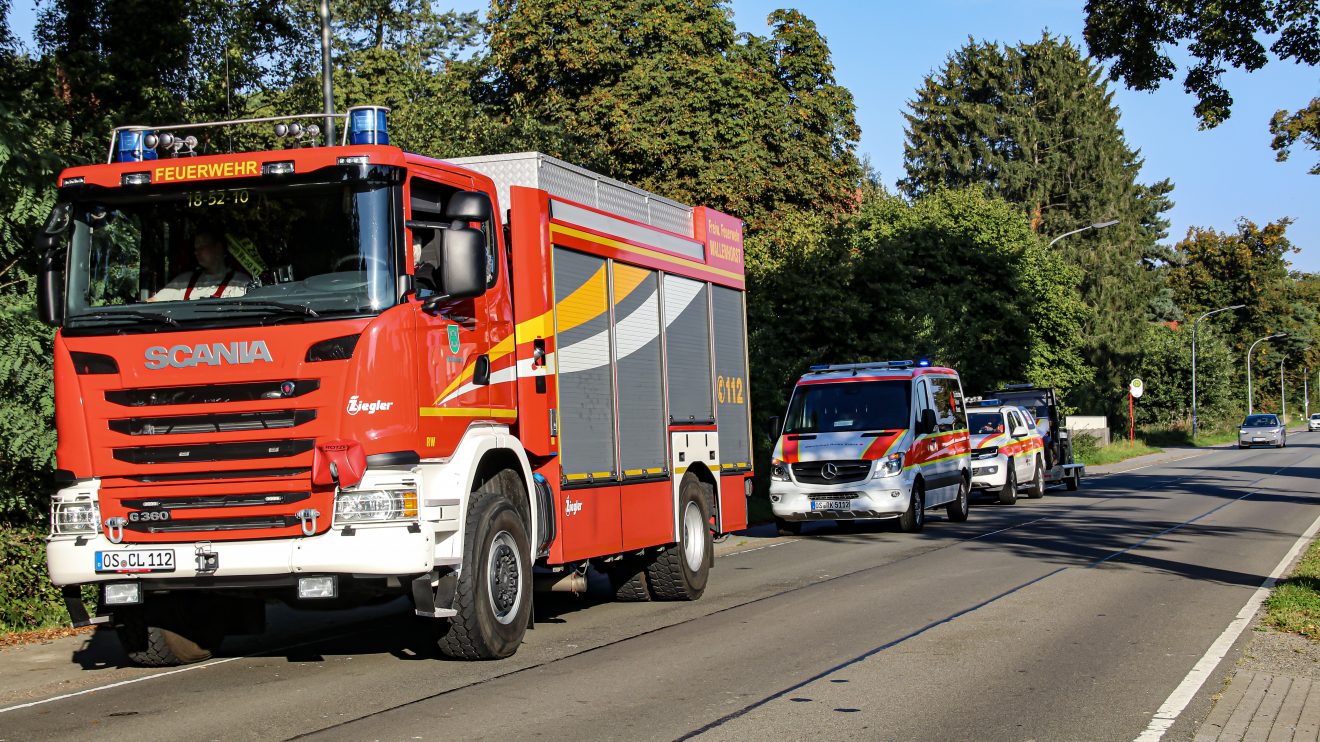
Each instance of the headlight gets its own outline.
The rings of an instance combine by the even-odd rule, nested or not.
[[[77,501],[63,502],[57,501],[52,504],[52,533],[57,534],[94,533],[99,529],[99,509],[96,503],[90,500],[79,500]]]
[[[978,449],[978,452],[974,454],[972,458],[975,460],[981,460],[993,458],[997,456],[999,451],[999,447],[989,447],[984,449]]]
[[[893,476],[901,473],[903,468],[904,454],[900,452],[888,456],[884,460],[880,461],[873,478]]]
[[[788,465],[782,461],[777,459],[772,459],[771,466],[771,478],[780,481],[790,481],[788,469]]]
[[[413,490],[369,490],[341,491],[336,495],[335,506],[335,522],[375,522],[397,520],[417,516],[417,493]]]

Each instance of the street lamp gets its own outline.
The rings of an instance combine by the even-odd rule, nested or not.
[[[1281,421],[1286,418],[1286,396],[1284,384],[1284,363],[1286,359],[1286,353],[1280,363],[1280,382],[1281,404]]]
[[[1083,227],[1063,234],[1050,241],[1049,246],[1053,246],[1057,242],[1065,237],[1092,229],[1101,229],[1115,225],[1119,223],[1118,219],[1110,220],[1091,224]]]
[[[1221,312],[1243,308],[1246,304],[1238,304],[1209,311],[1203,314],[1194,321],[1192,340],[1192,437],[1195,441],[1198,428],[1197,401],[1197,375],[1196,371],[1197,349],[1197,330],[1199,322],[1214,314]]]
[[[1249,348],[1247,356],[1248,386],[1248,415],[1254,411],[1252,386],[1251,356],[1256,346],[1263,341],[1287,336],[1287,333],[1279,333],[1263,337],[1255,341]]]

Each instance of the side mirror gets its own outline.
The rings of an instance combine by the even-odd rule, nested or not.
[[[487,252],[484,235],[479,231],[467,228],[442,230],[443,245],[440,264],[434,273],[439,294],[428,298],[422,307],[429,312],[440,304],[450,300],[478,297],[486,292]]]
[[[778,416],[772,416],[769,421],[769,426],[767,432],[772,444],[776,441],[779,436],[782,429],[782,418]]]
[[[920,418],[918,422],[917,431],[918,435],[924,435],[932,433],[937,429],[937,420],[935,410],[928,408],[922,410]]]
[[[1019,425],[1012,429],[1011,436],[1015,438],[1020,438],[1024,437],[1028,435],[1028,431],[1027,427],[1023,425]]]
[[[37,300],[39,315],[42,322],[51,326],[58,327],[62,325],[64,318],[64,295],[65,253],[52,247],[48,247],[42,260],[37,281]],[[54,242],[47,235],[42,235],[38,240],[38,248],[44,243]]]

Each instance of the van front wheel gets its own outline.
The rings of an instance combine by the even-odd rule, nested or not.
[[[925,516],[924,484],[918,481],[913,484],[909,507],[899,518],[899,527],[902,532],[909,533],[919,532],[924,528]]]

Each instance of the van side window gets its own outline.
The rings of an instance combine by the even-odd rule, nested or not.
[[[946,378],[931,378],[931,390],[938,423],[938,432],[945,433],[966,427],[965,414],[961,410],[961,400],[956,398],[954,392],[959,389],[957,383],[954,379]]]
[[[925,379],[920,379],[916,386],[914,409],[914,427],[921,419],[924,410],[932,407],[930,400],[927,384]]]
[[[1015,430],[1024,424],[1016,411],[1010,410],[1009,412],[1010,432]]]

